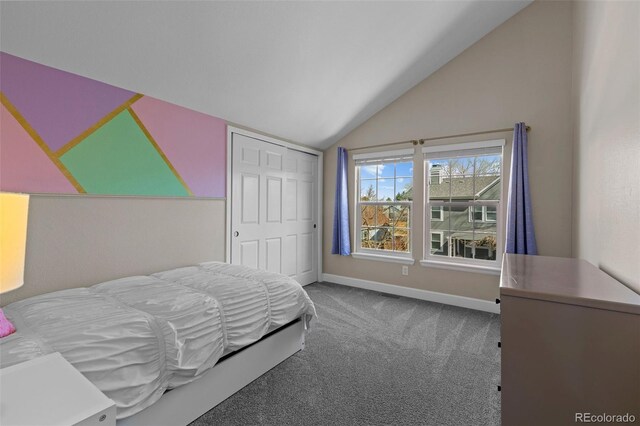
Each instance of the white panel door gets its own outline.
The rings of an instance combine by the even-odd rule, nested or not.
[[[288,148],[284,164],[285,180],[285,201],[284,220],[285,234],[283,252],[285,263],[284,273],[295,277],[302,285],[317,281],[317,261],[317,195],[318,161],[317,156],[290,149]]]
[[[316,218],[317,204],[317,157],[243,135],[232,133],[231,263],[239,264],[289,275],[304,285],[317,281],[317,225]]]

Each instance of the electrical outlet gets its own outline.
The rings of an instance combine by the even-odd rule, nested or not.
[[[402,266],[402,275],[407,276],[408,276],[408,266],[404,265],[406,266]]]

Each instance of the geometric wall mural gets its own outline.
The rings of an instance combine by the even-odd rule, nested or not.
[[[0,52],[0,190],[8,192],[156,196],[224,197],[226,189],[226,123],[221,119],[90,79],[42,65]]]

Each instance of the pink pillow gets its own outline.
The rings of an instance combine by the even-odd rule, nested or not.
[[[0,338],[5,337],[15,332],[16,330],[13,324],[5,317],[4,313],[1,308],[0,311]]]

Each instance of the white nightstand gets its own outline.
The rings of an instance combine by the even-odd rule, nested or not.
[[[116,408],[114,402],[108,398],[58,353],[54,353],[0,370],[0,426],[69,425],[83,425],[114,426],[116,422]]]

